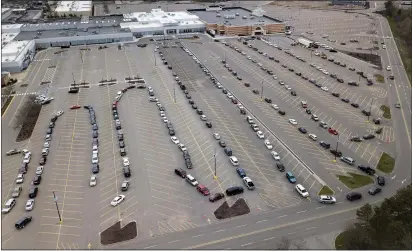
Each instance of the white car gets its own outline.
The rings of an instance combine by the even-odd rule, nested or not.
[[[336,203],[336,199],[334,197],[325,195],[321,195],[319,198],[319,202],[325,204],[332,204]]]
[[[234,96],[230,93],[227,93],[227,97],[230,99],[234,98],[232,97]]]
[[[382,48],[385,49],[386,49],[386,45],[383,45]]]
[[[98,146],[97,145],[93,145],[92,149],[92,153],[97,155],[98,153]]]
[[[271,105],[273,109],[274,108],[276,110],[280,109],[279,108],[278,105],[274,104]]]
[[[289,122],[293,125],[297,125],[297,121],[294,119],[289,119]]]
[[[329,72],[326,70],[321,71],[326,75],[329,75]]]
[[[218,89],[222,89],[224,87],[220,84],[218,84],[216,85]]]
[[[273,148],[273,146],[267,138],[264,142],[264,143],[267,148],[267,149],[272,150]]]
[[[46,141],[43,146],[45,148],[49,148],[51,143],[51,141]]]
[[[249,60],[253,59],[249,56],[246,58]]]
[[[387,68],[387,71],[389,71],[391,70],[391,66],[387,66],[386,70]]]
[[[152,102],[157,102],[158,100],[158,98],[154,97],[149,97],[149,101]]]
[[[281,85],[284,85],[284,82],[281,80],[280,80],[277,82]]]
[[[188,174],[186,176],[186,181],[188,182],[193,186],[197,186],[199,183],[198,182],[192,175]]]
[[[309,197],[309,193],[307,191],[301,184],[297,184],[295,187],[295,189],[301,196],[305,198]]]
[[[317,136],[314,134],[310,134],[308,135],[309,137],[310,138],[315,141],[317,140]]]
[[[31,199],[27,200],[25,207],[26,212],[27,211],[29,211],[33,210],[34,205],[35,201],[34,199]]]
[[[313,113],[311,117],[314,121],[318,121],[319,119],[320,118],[316,115],[314,114]]]
[[[272,151],[271,153],[272,157],[276,160],[280,160],[280,156],[279,155],[276,151]]]
[[[24,175],[22,174],[18,174],[17,178],[16,179],[16,184],[20,184],[23,183],[24,179]]]
[[[98,157],[98,155],[97,154],[93,154],[92,157],[92,164],[97,164],[99,162]]]
[[[120,96],[124,94],[123,93],[122,91],[118,91],[117,94],[118,95]]]
[[[124,167],[130,166],[130,162],[128,158],[129,157],[123,157],[122,162]]]
[[[89,182],[90,187],[93,187],[97,185],[97,180],[96,175],[92,175],[90,179],[90,184]]]
[[[250,178],[248,177],[244,177],[243,180],[245,185],[249,190],[253,190],[255,188],[254,184]]]
[[[184,144],[180,143],[179,142],[178,146],[181,150],[182,152],[187,151],[187,149]]]
[[[162,117],[162,119],[164,123],[168,123],[169,122],[167,118],[168,117]]]
[[[117,206],[119,204],[125,199],[125,195],[120,195],[116,196],[111,202],[112,207],[113,206]]]
[[[206,121],[207,119],[208,118],[204,115],[201,115],[200,118],[202,121]]]
[[[322,89],[322,90],[327,92],[328,90],[329,89],[325,86],[324,86],[320,88]]]
[[[162,105],[159,101],[155,103],[157,104],[156,105],[159,107],[163,106]]]
[[[177,137],[176,136],[172,136],[171,139],[174,144],[179,144],[180,143]]]
[[[36,170],[36,175],[41,175],[43,173],[44,167],[42,166],[38,166]]]
[[[262,139],[264,138],[264,135],[262,131],[257,131],[257,133],[256,133],[259,138]]]
[[[150,92],[154,90],[153,89],[150,85],[148,88],[149,93]]]
[[[57,112],[56,113],[57,116],[60,116],[65,112],[61,110]]]
[[[291,87],[289,85],[285,85],[285,87],[287,90],[291,90]]]
[[[213,135],[216,140],[220,140],[221,137],[220,136],[218,133],[214,133]]]
[[[261,66],[262,66],[262,63],[259,63],[256,65]]]
[[[229,159],[232,165],[234,166],[238,166],[239,164],[239,163],[238,159],[234,156],[230,156]]]
[[[160,115],[161,117],[165,117],[165,112],[164,111],[160,111]]]
[[[23,161],[23,163],[29,163],[31,159],[31,152],[27,152],[24,156]]]
[[[273,79],[277,80],[279,78],[275,75],[273,75]]]

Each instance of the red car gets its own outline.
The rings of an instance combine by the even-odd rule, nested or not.
[[[334,135],[338,135],[338,132],[334,129],[330,127],[331,128],[328,128],[329,133],[333,134]]]
[[[202,194],[205,196],[209,195],[210,193],[207,187],[203,185],[199,184],[197,187],[197,190]]]
[[[82,107],[79,105],[74,105],[69,108],[73,110],[74,109],[78,109]]]

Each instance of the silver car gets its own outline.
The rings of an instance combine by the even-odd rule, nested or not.
[[[34,199],[30,199],[28,200],[27,201],[25,206],[25,210],[27,211],[31,211],[33,209],[35,201]]]

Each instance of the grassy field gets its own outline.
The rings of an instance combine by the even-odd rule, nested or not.
[[[372,183],[374,182],[372,178],[368,176],[356,174],[357,173],[348,173],[349,176],[345,176],[337,175],[338,179],[343,183],[349,188],[351,189],[355,189]]]
[[[383,153],[381,157],[377,166],[377,169],[385,173],[390,173],[393,171],[395,164],[395,159],[390,156],[386,153]]]
[[[326,185],[324,186],[323,186],[321,190],[320,190],[318,194],[319,196],[322,195],[333,195],[334,193],[334,192],[331,188]]]
[[[383,111],[384,111],[383,115],[382,116],[387,119],[391,119],[391,112],[389,107],[385,105],[383,105],[379,108]]]
[[[385,83],[385,81],[384,76],[383,76],[379,74],[375,74],[374,76],[377,82],[381,83]]]
[[[408,46],[405,42],[400,39],[399,31],[397,27],[396,23],[392,18],[388,17],[387,18],[388,22],[390,26],[392,32],[398,49],[408,77],[410,84],[412,84],[412,55],[408,55],[407,52],[407,46]]]

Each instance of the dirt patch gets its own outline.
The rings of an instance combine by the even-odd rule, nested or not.
[[[25,116],[23,123],[22,123],[20,131],[16,139],[16,142],[20,142],[29,139],[31,136],[38,119],[42,106],[43,105],[38,104],[34,104],[29,108],[31,109],[27,112],[27,116]]]
[[[121,242],[126,241],[133,239],[138,236],[137,235],[137,225],[135,221],[131,222],[130,222],[125,226],[121,229],[121,223],[120,221],[103,231],[100,235],[100,241],[102,245],[107,245]]]
[[[250,209],[247,204],[243,198],[239,198],[230,208],[226,200],[214,213],[215,217],[218,219],[225,219],[242,215],[250,213]]]

